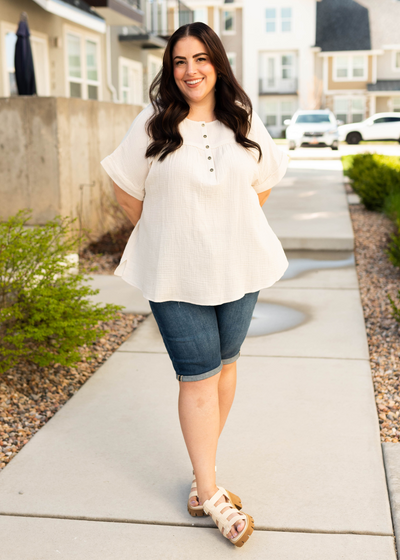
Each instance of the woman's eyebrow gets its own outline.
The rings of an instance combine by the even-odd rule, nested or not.
[[[205,55],[208,56],[207,53],[201,52],[203,53],[200,53],[193,55],[193,58],[195,58],[201,55]],[[178,58],[186,60],[186,57],[180,56],[175,56],[174,59]]]

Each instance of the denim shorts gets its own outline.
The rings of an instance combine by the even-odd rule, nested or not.
[[[208,378],[220,372],[224,364],[228,364],[236,361],[240,354],[240,349],[249,328],[253,312],[259,293],[259,291],[252,293],[248,293],[238,300],[214,306],[197,305],[185,302],[174,301],[156,302],[150,301],[150,306],[176,373],[176,378],[180,381],[196,381]]]

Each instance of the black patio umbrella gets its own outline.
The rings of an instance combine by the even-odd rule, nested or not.
[[[32,95],[36,94],[36,87],[35,76],[32,53],[29,36],[30,36],[26,13],[22,12],[17,32],[17,39],[15,49],[15,76],[19,95]]]

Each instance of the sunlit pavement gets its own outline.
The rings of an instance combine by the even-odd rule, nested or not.
[[[352,250],[354,241],[340,161],[319,155],[310,160],[310,154],[330,154],[331,150],[303,149],[307,158],[292,160],[285,178],[275,188],[263,208],[271,226],[283,243],[290,263],[287,274],[272,287],[261,290],[251,329],[242,347],[238,368],[238,390],[228,422],[219,442],[218,483],[240,494],[246,512],[255,517],[255,530],[244,551],[247,560],[350,560],[395,560],[393,531],[362,310]],[[236,550],[220,534],[209,517],[191,517],[185,508],[191,480],[191,466],[180,431],[177,409],[178,383],[152,313],[0,473],[0,508],[1,558],[8,560],[52,560],[57,557],[72,560],[174,560],[231,559]],[[125,303],[130,311],[147,311],[140,292],[116,277],[95,278],[93,287],[100,287],[99,301]]]
[[[277,140],[277,143],[281,149],[288,152],[292,160],[299,159],[338,159],[345,155],[350,155],[367,152],[400,157],[400,144],[390,143],[384,144],[373,143],[354,145],[349,145],[344,143],[340,143],[339,150],[335,151],[330,148],[306,147],[300,148],[293,150],[289,150],[287,144]]]

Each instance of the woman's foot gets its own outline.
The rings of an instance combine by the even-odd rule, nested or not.
[[[223,503],[227,503],[227,507],[222,508],[220,513],[222,514],[226,511],[233,508],[235,509],[227,518],[228,522],[232,519],[237,515],[238,511],[234,507],[230,501],[224,493],[217,501],[213,503],[215,507]],[[231,529],[225,536],[229,539],[233,539],[237,537],[240,532],[242,532],[246,524],[244,520],[238,520],[232,525]],[[205,493],[202,495],[196,505],[203,505],[204,502],[211,499],[219,489],[216,486],[215,489]]]

